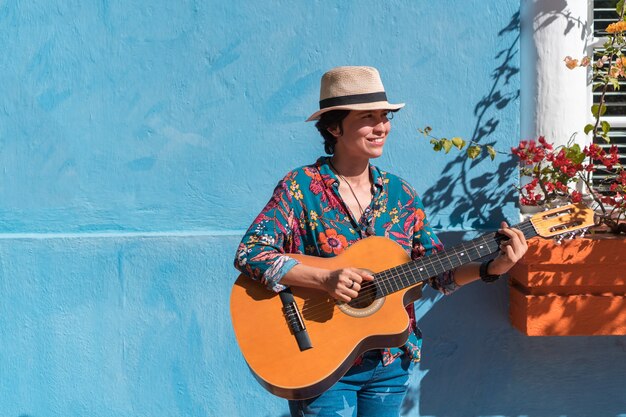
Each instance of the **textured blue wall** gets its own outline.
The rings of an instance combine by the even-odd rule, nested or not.
[[[452,243],[494,226],[501,219],[518,219],[510,184],[517,182],[511,161],[468,163],[462,158],[434,154],[415,129],[430,124],[440,136],[462,135],[506,151],[519,137],[519,0],[513,0],[249,2],[185,1],[0,1],[0,63],[3,79],[0,101],[0,335],[0,416],[284,416],[286,403],[267,394],[252,378],[235,345],[228,312],[229,291],[236,274],[230,263],[243,230],[266,202],[277,180],[289,169],[315,160],[323,148],[313,126],[302,122],[316,107],[320,74],[334,65],[373,65],[380,69],[391,100],[408,103],[393,121],[394,129],[385,154],[376,164],[408,179],[421,193],[445,242]],[[409,416],[609,416],[626,415],[626,343],[624,338],[525,338],[508,325],[506,284],[502,282],[489,286],[477,284],[443,300],[431,290],[418,304],[425,337],[424,360],[413,378],[405,409]]]

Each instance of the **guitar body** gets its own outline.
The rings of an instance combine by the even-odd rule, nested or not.
[[[283,304],[279,296],[245,275],[240,275],[234,286],[231,295],[231,315],[235,334],[242,353],[251,370],[262,385],[273,394],[289,399],[304,399],[316,396],[324,392],[345,374],[359,355],[371,349],[402,346],[408,338],[409,319],[405,306],[419,298],[421,294],[421,282],[373,301],[370,305],[355,307],[336,301],[323,291],[297,287],[291,289],[312,345],[309,349],[301,350],[283,312]],[[357,242],[341,254],[332,258],[322,258],[303,255],[289,255],[306,265],[332,270],[350,267],[361,268],[375,273],[409,262],[410,258],[401,246],[387,238],[373,236]]]

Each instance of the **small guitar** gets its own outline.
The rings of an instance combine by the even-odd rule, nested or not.
[[[412,261],[401,246],[387,238],[374,236],[359,241],[337,256],[329,259],[302,255],[289,255],[304,264],[330,270],[351,267],[361,268],[372,272],[375,280],[364,284],[357,297],[349,303],[338,302],[323,291],[299,287],[293,287],[278,294],[269,291],[261,284],[241,274],[234,285],[231,295],[231,314],[235,335],[244,357],[257,380],[271,393],[287,399],[305,399],[321,394],[345,374],[358,356],[369,350],[403,345],[409,337],[409,320],[405,306],[421,297],[421,285],[431,277],[491,254],[498,251],[502,235],[491,233],[430,256]],[[583,205],[569,205],[536,214],[526,221],[514,226],[522,231],[527,239],[537,236],[548,238],[578,231],[594,224],[594,212]]]

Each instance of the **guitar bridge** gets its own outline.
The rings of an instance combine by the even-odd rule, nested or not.
[[[295,302],[290,302],[292,303],[285,304],[283,308],[284,314],[287,321],[293,333],[296,333],[307,329],[305,326],[298,308]]]
[[[288,325],[293,335],[294,335],[299,348],[302,351],[312,348],[312,345],[301,314],[290,289],[288,288],[279,293],[279,295],[283,304],[283,312]]]

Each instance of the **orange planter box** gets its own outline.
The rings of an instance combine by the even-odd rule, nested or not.
[[[512,325],[529,336],[580,335],[626,335],[626,239],[622,237],[603,236],[597,237],[568,240],[559,245],[553,241],[537,238],[529,240],[529,250],[522,260],[510,271],[510,317]]]

